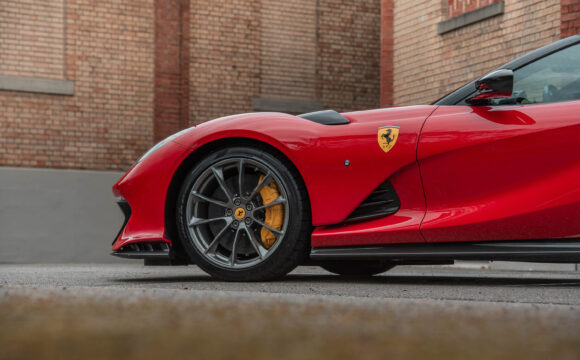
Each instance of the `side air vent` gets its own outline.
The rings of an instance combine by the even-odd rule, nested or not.
[[[386,180],[365,199],[351,214],[346,220],[347,222],[363,220],[389,215],[398,211],[400,207],[400,201],[394,189],[389,180]]]

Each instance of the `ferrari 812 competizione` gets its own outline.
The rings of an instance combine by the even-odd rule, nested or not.
[[[301,264],[314,264],[341,275],[374,275],[399,264],[448,264],[458,260],[497,260],[547,262],[580,262],[580,34],[541,48],[506,64],[429,105],[388,108],[339,114],[329,110],[295,116],[281,113],[253,113],[223,117],[181,131],[153,146],[112,188],[127,219],[113,244],[113,255],[144,260],[146,264],[196,264],[216,278],[237,281],[255,281],[279,278]]]

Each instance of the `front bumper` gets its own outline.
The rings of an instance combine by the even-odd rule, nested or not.
[[[141,243],[136,243],[130,244],[112,252],[111,255],[128,259],[142,259],[147,260],[149,259],[166,260],[170,261],[172,257],[170,244],[163,242],[145,242]]]
[[[167,248],[171,249],[171,240],[167,238],[165,226],[165,207],[168,190],[174,174],[181,163],[189,153],[188,149],[174,142],[169,142],[128,171],[113,187],[113,194],[119,198],[118,203],[125,217],[124,223],[113,244],[113,255],[128,258],[148,258],[158,256],[166,256]],[[137,247],[129,247],[133,244]]]
[[[131,243],[120,248],[112,252],[111,255],[123,258],[132,259],[144,259],[146,262],[151,261],[165,261],[170,263],[171,259],[171,248],[169,244],[165,242],[142,242],[138,243]],[[125,199],[121,197],[116,201],[122,211],[125,218],[122,226],[119,232],[115,238],[113,244],[117,241],[124,230],[131,216],[131,208],[129,204]]]

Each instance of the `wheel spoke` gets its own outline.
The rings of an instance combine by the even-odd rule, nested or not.
[[[277,199],[270,203],[260,206],[254,208],[253,211],[256,211],[264,209],[268,207],[274,206],[280,204],[287,204],[287,200],[284,198],[280,196]]]
[[[253,190],[248,198],[249,199],[253,199],[262,188],[270,183],[272,179],[271,172],[268,172],[256,186]]]
[[[277,237],[284,234],[284,231],[279,230],[272,227],[260,221],[253,217],[251,219],[260,225],[267,228],[269,230],[275,234],[279,235],[275,237]]]
[[[211,170],[218,183],[228,199],[228,200],[231,204],[233,201],[233,197],[226,184],[223,176],[223,172],[222,169],[216,169],[215,167],[211,167]]]
[[[243,173],[244,165],[244,160],[242,159],[240,159],[238,166],[238,186],[239,196],[242,197],[243,197],[243,179],[244,171]]]
[[[215,235],[211,242],[205,250],[204,253],[207,254],[209,253],[214,254],[217,247],[220,242],[219,240],[220,240],[222,236],[226,231],[229,228],[231,221],[226,221],[226,225]]]
[[[238,228],[235,233],[230,256],[230,265],[233,266],[235,265],[235,262],[237,254],[237,248],[240,230],[240,228]]]
[[[249,240],[257,254],[262,259],[264,255],[268,252],[268,250],[264,248],[261,244],[257,239],[255,234],[251,229],[246,226],[244,228],[248,236]]]
[[[218,217],[206,219],[202,218],[192,217],[188,224],[190,227],[197,226],[217,221],[228,221],[229,217]]]
[[[203,201],[211,203],[225,208],[229,205],[225,203],[215,199],[210,198],[196,192],[197,191],[192,191],[191,194],[194,197]]]

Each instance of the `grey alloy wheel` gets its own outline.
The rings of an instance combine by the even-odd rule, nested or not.
[[[284,239],[288,224],[288,211],[284,211],[284,219],[281,229],[274,228],[266,223],[264,213],[267,208],[279,205],[287,209],[288,205],[286,191],[275,172],[259,161],[242,157],[233,157],[216,163],[207,168],[195,181],[187,199],[186,214],[188,221],[188,230],[195,247],[212,263],[225,269],[235,269],[253,266],[265,260],[278,246]],[[264,204],[259,192],[265,187],[273,184],[279,189],[279,196],[272,202]],[[277,238],[272,246],[267,246],[260,238],[261,227],[265,227]]]
[[[238,146],[224,149],[211,153],[198,161],[184,181],[178,198],[177,211],[177,224],[180,231],[181,245],[191,261],[213,276],[224,280],[241,281],[269,280],[285,275],[305,259],[308,253],[311,224],[307,195],[302,181],[288,160],[279,155],[270,153],[259,148]]]

